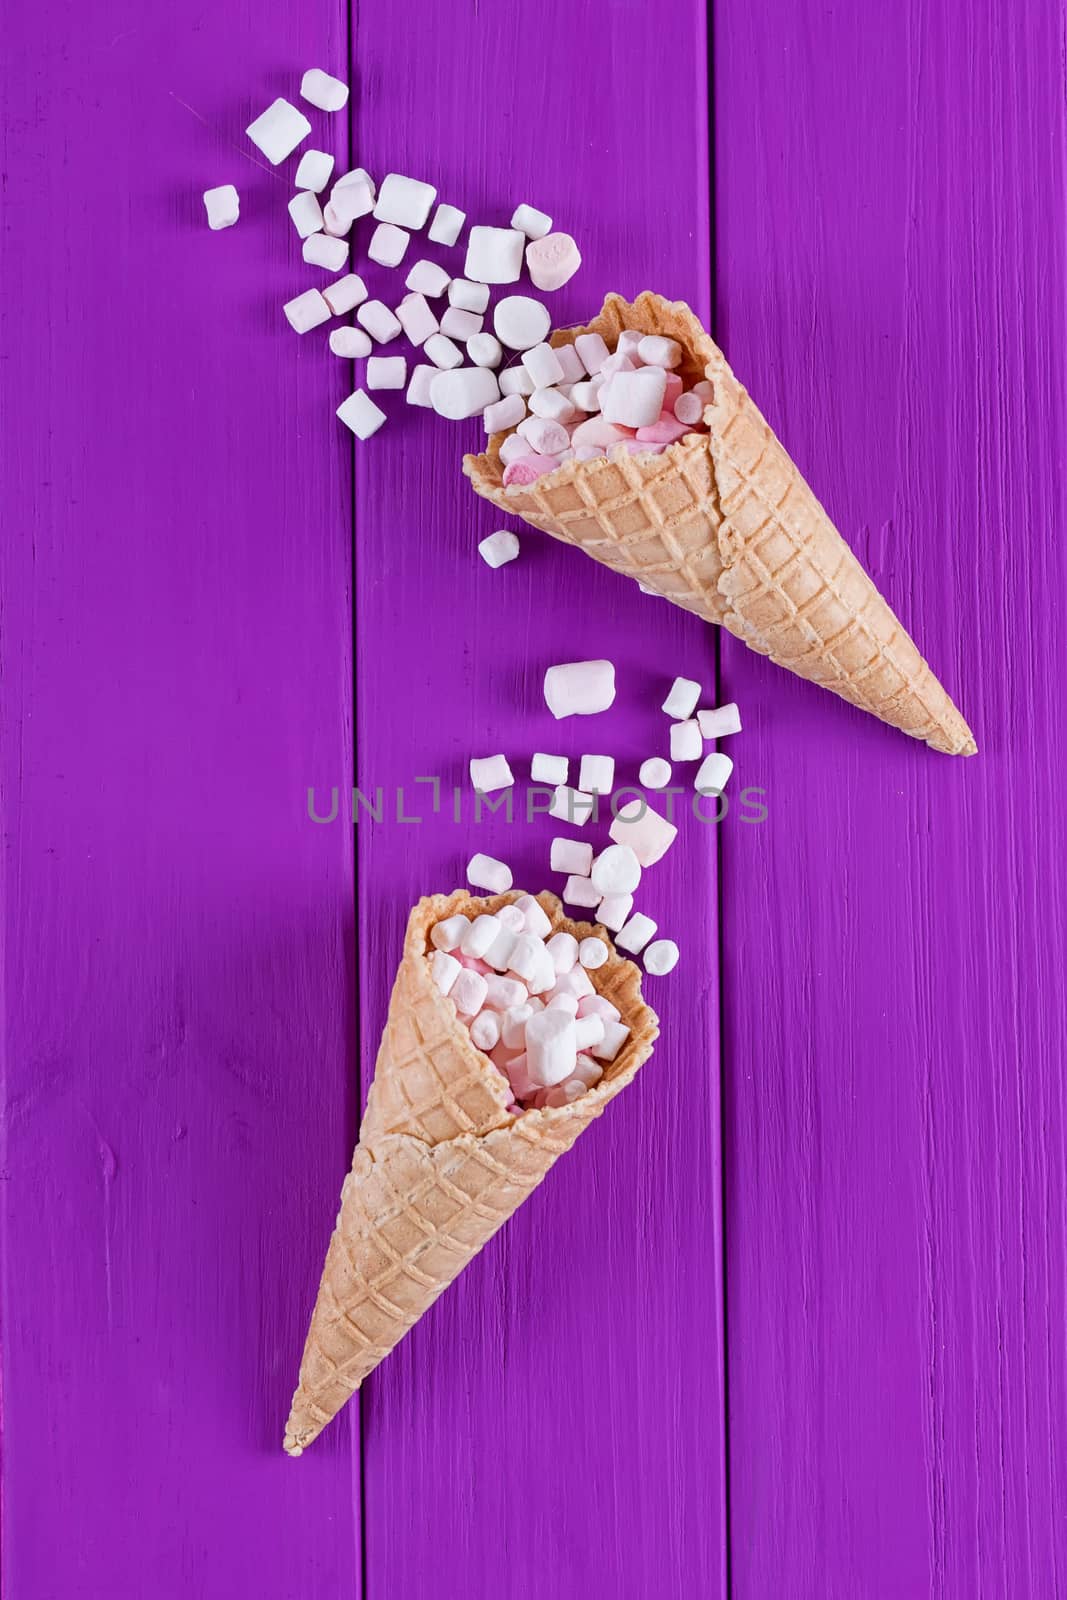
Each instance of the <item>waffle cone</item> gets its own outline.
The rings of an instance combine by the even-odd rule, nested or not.
[[[616,1004],[632,1035],[599,1084],[570,1106],[510,1115],[511,1088],[473,1043],[453,1004],[432,984],[426,953],[432,924],[457,912],[494,912],[517,895],[475,899],[463,891],[420,899],[410,916],[365,1114],[314,1306],[284,1440],[285,1451],[299,1456],[373,1370],[546,1175],[555,1161],[631,1079],[650,1053],[659,1028],[656,1016],[641,1000],[639,969],[616,954],[589,976],[599,992]],[[554,895],[537,896],[553,925],[581,939],[596,930],[565,918]]]
[[[500,508],[569,543],[676,604],[728,630],[757,652],[942,752],[972,755],[977,747],[967,724],[733,372],[725,358],[687,305],[644,292],[632,304],[611,293],[598,317],[586,326],[554,333],[552,344],[570,343],[583,332],[597,332],[612,345],[625,327],[679,340],[685,353],[680,373],[688,387],[706,376],[714,395],[703,416],[710,432],[688,435],[659,455],[631,455],[618,446],[610,457],[568,462],[528,486],[503,488],[502,435],[494,435],[484,454],[464,457],[464,470],[476,491]]]

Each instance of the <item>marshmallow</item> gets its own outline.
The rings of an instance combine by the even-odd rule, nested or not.
[[[633,850],[627,845],[614,844],[605,848],[594,862],[591,871],[591,880],[601,898],[632,893],[638,887],[641,877],[641,866]]]
[[[672,369],[680,366],[683,356],[682,347],[678,341],[657,335],[647,335],[638,339],[637,354],[642,363],[666,369]]]
[[[299,236],[304,239],[323,228],[323,216],[318,197],[309,191],[303,190],[296,194],[288,203],[288,210]]]
[[[702,710],[697,713],[697,719],[702,736],[706,739],[716,739],[741,731],[741,721],[737,704],[730,702],[716,709],[710,710]]]
[[[349,98],[349,89],[346,83],[315,67],[305,72],[301,82],[300,92],[302,97],[321,110],[335,112],[343,109]]]
[[[302,250],[303,258],[306,263],[322,267],[331,272],[338,272],[346,265],[349,255],[349,244],[346,240],[321,233],[314,233],[305,238]]]
[[[494,373],[487,368],[459,366],[456,370],[440,372],[431,383],[431,403],[438,414],[452,420],[466,419],[482,412],[499,398],[499,389]],[[429,355],[431,345],[444,336],[434,335],[424,348]]]
[[[590,1047],[590,1054],[599,1060],[609,1062],[613,1061],[628,1040],[631,1031],[629,1027],[619,1022],[603,1019],[604,1035],[600,1042]]]
[[[432,223],[428,231],[428,238],[433,242],[450,246],[455,244],[466,219],[466,213],[448,204],[438,204]]]
[[[700,684],[693,680],[689,680],[683,677],[677,677],[673,682],[670,690],[662,706],[662,710],[669,716],[677,720],[687,719],[691,717],[702,692]]]
[[[420,293],[414,292],[407,294],[396,308],[395,315],[409,341],[414,345],[418,346],[423,344],[439,330],[439,324],[425,297]]]
[[[555,665],[546,670],[544,681],[544,695],[547,706],[557,720],[572,715],[589,715],[605,710],[611,706],[615,698],[615,670],[612,662],[605,660],[592,660]]]
[[[600,410],[599,387],[591,382],[577,382],[571,386],[570,397],[572,404],[579,409],[587,413],[594,413]]]
[[[531,395],[535,387],[533,378],[522,365],[518,364],[504,369],[499,376],[501,392],[506,395],[510,394]]]
[[[481,331],[483,319],[481,315],[450,306],[441,317],[441,328],[444,334],[451,338],[465,342]]]
[[[568,439],[567,430],[558,422],[533,416],[527,418],[518,425],[517,432],[526,440],[533,454],[554,457],[568,447]]]
[[[371,260],[388,267],[397,267],[402,260],[410,242],[410,235],[406,230],[391,223],[382,222],[375,229],[368,246],[368,255]]]
[[[697,772],[694,784],[695,789],[702,794],[721,794],[725,787],[733,769],[733,762],[730,757],[720,753],[711,753],[703,761]]]
[[[430,931],[430,940],[435,948],[447,952],[458,949],[470,925],[468,918],[460,913],[436,923]]]
[[[538,752],[534,754],[531,764],[531,780],[536,783],[550,784],[556,787],[567,782],[569,767],[568,758]]]
[[[527,350],[522,358],[522,363],[534,381],[535,388],[544,389],[563,381],[564,370],[556,352],[549,344],[542,342]]]
[[[483,417],[486,434],[492,434],[509,430],[523,420],[526,414],[526,404],[520,395],[510,395],[503,398],[486,408]]]
[[[349,326],[344,326],[332,330],[329,336],[329,348],[334,355],[349,359],[359,359],[367,356],[372,348],[371,340],[363,331]]]
[[[353,309],[367,298],[367,290],[360,275],[349,273],[326,287],[322,292],[325,299],[334,315],[342,315]]]
[[[547,815],[560,820],[564,820],[576,826],[584,826],[589,820],[595,807],[594,797],[566,785],[561,785],[556,789]]]
[[[670,730],[670,753],[672,762],[687,762],[701,759],[703,743],[698,722],[694,717],[684,721],[672,723]]]
[[[377,343],[387,343],[399,336],[402,330],[400,323],[392,311],[379,300],[366,300],[356,312],[356,319],[366,330]]]
[[[598,908],[598,920],[611,931],[616,932],[623,927],[631,914],[634,898],[632,894],[604,896]]]
[[[560,974],[571,971],[577,963],[579,950],[578,942],[573,935],[565,931],[560,931],[551,936],[546,942],[545,947],[551,958],[556,973]],[[574,1008],[576,1013],[577,1001]]]
[[[528,456],[530,448],[526,441],[519,434],[511,434],[504,438],[499,448],[500,459],[505,468],[513,462]]]
[[[556,994],[549,1002],[549,1009],[565,1010],[571,1016],[576,1017],[579,1001],[576,996],[568,994]]]
[[[336,416],[361,440],[367,439],[379,429],[386,419],[385,413],[361,390],[357,390],[336,409]]]
[[[294,183],[297,188],[320,193],[328,184],[334,168],[334,157],[326,152],[312,149],[304,153],[298,165],[294,179]]]
[[[598,334],[586,333],[576,337],[574,343],[576,351],[586,370],[591,376],[600,372],[603,364],[609,357],[610,352],[602,336]]]
[[[679,948],[673,940],[661,939],[648,944],[644,950],[643,961],[646,972],[655,975],[664,975],[673,969],[679,958]]]
[[[496,569],[518,558],[520,547],[518,537],[510,530],[498,530],[481,541],[477,546],[479,554],[489,567]]]
[[[576,1044],[579,1051],[585,1051],[604,1041],[606,1030],[605,1018],[595,1015],[591,1015],[576,1021],[575,1034]],[[597,946],[607,954],[606,948],[600,940],[590,940],[589,942]]]
[[[560,459],[554,455],[530,455],[510,461],[503,475],[503,484],[506,489],[513,486],[521,488],[554,471],[560,464]]]
[[[579,1000],[578,1018],[596,1014],[606,1020],[621,1021],[621,1014],[618,1008],[604,997],[595,992]]]
[[[586,1093],[584,1083],[574,1077],[548,1090],[542,1091],[539,1097],[538,1109],[564,1107],[570,1105]]]
[[[576,416],[576,409],[560,390],[555,388],[536,388],[529,400],[529,409],[535,415],[551,421],[565,424]]]
[[[323,295],[316,289],[310,289],[286,303],[283,308],[286,318],[297,333],[302,334],[330,319],[331,310]]]
[[[560,1010],[547,1009],[533,1015],[526,1023],[525,1040],[528,1074],[533,1081],[543,1086],[558,1084],[573,1073],[577,1052],[574,1018]]]
[[[428,408],[432,408],[431,391],[432,381],[439,369],[431,365],[420,364],[414,367],[405,397],[408,404]]]
[[[642,799],[636,798],[620,808],[609,828],[609,836],[615,843],[628,845],[633,851],[642,867],[648,867],[658,862],[674,842],[678,831],[676,827],[646,805]]]
[[[332,192],[332,196],[336,194],[339,189],[354,184],[359,184],[369,189],[373,198],[375,191],[375,185],[373,180],[364,168],[355,168],[345,172],[335,181]]]
[[[603,1069],[590,1056],[579,1051],[576,1061],[575,1078],[584,1083],[587,1089],[595,1086],[603,1078]]]
[[[409,272],[406,281],[406,286],[409,291],[433,298],[443,296],[448,289],[451,281],[448,274],[442,267],[428,260],[422,259],[415,263]]]
[[[672,774],[671,764],[662,758],[654,757],[647,760],[641,764],[638,774],[640,784],[645,788],[656,790],[662,790],[669,784]]]
[[[517,933],[525,931],[526,921],[524,913],[517,904],[508,903],[504,905],[495,913],[502,926]]]
[[[550,991],[550,1000],[560,994],[571,994],[577,996],[580,1000],[584,997],[595,993],[594,987],[585,970],[577,965],[568,973],[556,975],[556,980]]]
[[[485,977],[477,971],[464,967],[452,985],[450,995],[459,1013],[471,1016],[477,1015],[482,1009],[487,995],[487,982]]]
[[[492,942],[485,952],[485,963],[499,974],[506,972],[509,967],[518,935],[513,929],[503,925],[497,916],[496,921],[498,930]]]
[[[463,354],[455,344],[443,334],[437,333],[426,340],[423,351],[438,368],[448,370],[463,366]]]
[[[660,368],[646,368],[633,373],[617,372],[600,391],[601,411],[606,421],[634,428],[647,426],[657,421],[661,410],[665,387],[665,373]]]
[[[407,378],[407,365],[405,357],[372,357],[367,363],[365,379],[367,388],[373,390],[394,390],[404,388]]]
[[[431,979],[442,994],[447,995],[464,969],[456,958],[440,949],[435,951],[431,961]]]
[[[520,204],[512,215],[510,225],[513,229],[518,229],[530,240],[540,239],[551,231],[552,221],[548,215],[526,204]]]
[[[483,888],[495,894],[505,893],[512,888],[512,873],[507,865],[483,853],[476,853],[468,862],[466,870],[467,881],[473,886]]]
[[[656,932],[657,926],[654,920],[641,913],[634,913],[624,926],[616,935],[615,942],[618,947],[635,954],[640,952]]]
[[[461,940],[460,949],[463,955],[478,958],[484,957],[493,944],[502,928],[495,917],[486,913],[476,915],[473,921],[469,922]]]
[[[578,785],[579,789],[586,791],[596,791],[601,794],[610,794],[613,786],[614,776],[614,758],[598,755],[582,755],[580,767]]]
[[[550,850],[550,866],[552,871],[569,875],[588,877],[592,868],[593,856],[593,845],[561,836],[552,840]]]
[[[593,446],[594,454],[602,455],[615,444],[625,442],[633,437],[632,433],[627,429],[605,421],[599,417],[593,417],[579,424],[571,433],[571,441],[574,446]]]
[[[492,1010],[483,1010],[474,1018],[469,1029],[471,1040],[482,1053],[487,1053],[496,1046],[500,1038],[500,1017]]]
[[[487,999],[486,1004],[495,1010],[504,1012],[526,1002],[527,992],[523,983],[517,979],[495,974],[487,977]]]
[[[679,422],[687,426],[697,425],[703,418],[704,404],[700,397],[690,390],[679,395],[675,401],[673,407],[674,414]]]
[[[487,284],[474,283],[462,278],[451,279],[448,290],[449,304],[457,308],[481,314],[485,312],[489,303],[490,290]]]
[[[575,874],[567,877],[562,893],[563,900],[569,904],[594,909],[598,906],[602,897],[599,890],[595,888],[588,877]]]
[[[350,181],[344,181],[334,186],[329,202],[324,209],[324,230],[336,236],[346,236],[356,220],[372,211],[374,206],[374,193],[372,187],[363,178],[355,178]]]
[[[493,320],[495,332],[502,343],[513,350],[526,351],[546,341],[551,327],[550,313],[542,303],[528,296],[514,295],[501,298],[495,307]]]
[[[488,332],[479,331],[466,341],[467,356],[475,365],[497,368],[503,358],[503,350],[497,339]]]
[[[525,930],[540,939],[547,937],[552,930],[552,923],[542,907],[535,897],[524,893],[514,904],[523,913]]]
[[[464,269],[465,277],[484,284],[511,283],[517,281],[521,274],[525,236],[518,230],[474,225],[470,231]]]
[[[687,432],[686,426],[676,420],[672,412],[664,409],[655,423],[637,429],[636,438],[639,443],[649,445],[664,445],[676,442],[684,437]]]
[[[530,243],[526,249],[526,264],[532,281],[537,288],[545,292],[550,292],[559,289],[574,275],[581,263],[581,256],[573,237],[561,232],[548,234]]]
[[[586,370],[574,345],[564,343],[555,349],[556,358],[562,368],[565,383],[579,382],[587,378]]]
[[[518,936],[512,951],[510,970],[523,980],[529,981],[536,973],[543,949],[541,939],[533,932],[524,932]]]
[[[681,377],[676,373],[668,371],[666,381],[663,407],[665,413],[669,413],[673,419],[675,402],[683,392],[683,385]]]
[[[432,185],[391,172],[383,179],[374,209],[374,218],[380,222],[390,223],[409,230],[417,230],[424,226],[437,192]]]
[[[484,793],[488,793],[514,785],[514,779],[506,757],[502,753],[484,758],[471,758],[469,764],[470,779],[475,790]]]
[[[301,112],[283,98],[279,98],[246,128],[246,134],[272,165],[279,165],[311,131],[311,124]]]
[[[506,1049],[523,1051],[525,1043],[525,1025],[535,1013],[534,1007],[528,1004],[520,1003],[505,1010],[501,1019],[500,1038]]]
[[[578,948],[578,958],[582,967],[587,970],[597,970],[607,962],[610,953],[607,945],[602,939],[595,937],[588,937],[580,941]]]
[[[641,342],[645,336],[640,330],[632,329],[625,329],[620,332],[616,342],[616,353],[632,358],[636,363],[638,359],[638,353]]]
[[[239,198],[237,188],[230,183],[205,191],[203,197],[209,228],[214,232],[233,226],[239,218]]]

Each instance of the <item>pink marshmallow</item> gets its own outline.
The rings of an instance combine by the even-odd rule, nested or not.
[[[470,956],[460,952],[456,957],[464,968],[486,976],[493,971],[492,967],[480,958]]]
[[[515,484],[521,486],[527,485],[535,481],[540,477],[553,471],[560,464],[555,456],[525,456],[508,464],[503,475],[503,483],[505,487]]]
[[[683,392],[683,383],[681,377],[675,373],[669,372],[667,376],[663,406],[664,410],[673,413],[674,404]]]
[[[595,993],[579,998],[577,1016],[581,1019],[591,1016],[598,1016],[607,1021],[621,1021],[621,1013],[611,1002],[601,995]]]
[[[676,418],[670,410],[664,409],[654,424],[638,428],[636,437],[639,442],[668,444],[678,440],[691,430]]]
[[[648,443],[635,441],[627,441],[624,447],[627,453],[634,455],[657,455],[666,450],[667,445],[662,443]]]
[[[586,446],[598,447],[598,453],[602,453],[613,444],[636,438],[635,429],[610,423],[597,416],[579,423],[570,434],[571,443],[576,450]]]

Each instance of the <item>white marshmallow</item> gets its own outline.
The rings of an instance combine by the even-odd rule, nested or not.
[[[577,337],[574,342],[577,353],[588,373],[594,375],[601,371],[602,365],[609,357],[610,352],[602,336],[598,334],[587,333]]]
[[[431,959],[431,979],[441,993],[447,995],[454,985],[461,972],[465,970],[457,959],[443,950],[437,949]]]
[[[576,1044],[579,1051],[585,1051],[603,1042],[606,1031],[605,1019],[598,1015],[591,1015],[576,1021]],[[597,946],[607,955],[606,947],[600,940],[587,941]]]
[[[326,152],[313,149],[304,153],[298,165],[294,180],[296,188],[321,193],[329,182],[335,164],[334,157]]]
[[[477,959],[482,959],[493,944],[501,930],[500,925],[495,917],[490,914],[484,913],[478,915],[470,922],[461,940],[460,949],[463,955]]]
[[[703,750],[703,743],[698,722],[693,717],[684,721],[672,723],[670,730],[670,752],[672,763],[700,760]]]
[[[576,996],[569,994],[556,994],[549,1002],[549,1009],[563,1010],[576,1018],[579,1001]]]
[[[289,214],[299,235],[303,239],[321,230],[323,226],[322,210],[317,196],[309,191],[303,190],[296,194],[288,203]]]
[[[441,316],[441,328],[444,334],[451,338],[465,342],[481,331],[483,319],[481,315],[455,307],[449,306]]]
[[[487,992],[486,977],[472,968],[464,967],[452,985],[450,995],[459,1013],[473,1017],[481,1011],[485,1003]]]
[[[609,828],[609,836],[615,843],[629,845],[643,868],[653,865],[661,859],[677,837],[677,827],[655,812],[639,797],[621,807]]]
[[[356,319],[378,344],[387,343],[399,336],[402,330],[400,323],[392,311],[381,300],[366,300],[356,312]]]
[[[499,1014],[491,1010],[483,1010],[474,1018],[469,1028],[471,1040],[479,1050],[486,1054],[498,1045],[501,1031]]]
[[[535,415],[554,422],[565,424],[577,416],[576,407],[556,388],[536,388],[529,399],[529,409]]]
[[[594,987],[585,970],[581,966],[577,966],[568,973],[557,975],[555,983],[550,992],[550,999],[559,994],[572,994],[580,999],[595,993]]]
[[[581,759],[578,784],[579,789],[589,792],[594,791],[608,796],[611,792],[614,780],[614,758],[600,755],[585,754]]]
[[[488,793],[513,786],[514,780],[506,755],[497,754],[486,758],[471,758],[469,762],[470,779],[474,789],[483,793]]]
[[[599,386],[591,382],[577,382],[571,386],[570,397],[572,404],[582,411],[588,413],[598,412],[600,408],[599,391]]]
[[[428,260],[422,259],[415,263],[408,273],[406,284],[407,290],[432,298],[440,297],[446,293],[451,281],[448,274],[441,266]]]
[[[679,948],[675,942],[667,939],[661,939],[648,944],[644,950],[643,961],[646,972],[655,975],[664,975],[672,970],[679,960]]]
[[[382,180],[374,210],[375,219],[382,222],[393,224],[409,230],[417,230],[424,226],[436,196],[436,190],[432,185],[391,172]]]
[[[669,716],[677,720],[683,720],[691,717],[702,692],[698,682],[678,676],[673,682],[670,690],[662,706],[662,710]]]
[[[347,103],[349,95],[348,85],[341,80],[328,74],[321,69],[315,68],[305,72],[302,78],[300,92],[302,97],[321,110],[335,112],[343,109]]]
[[[576,826],[583,826],[589,821],[595,806],[595,797],[565,785],[560,785],[555,792],[548,813],[553,818],[566,821]]]
[[[514,350],[526,351],[546,341],[551,327],[551,317],[546,307],[540,302],[528,296],[514,295],[503,297],[494,308],[494,329],[501,343]]]
[[[655,921],[642,913],[634,913],[624,926],[616,935],[615,942],[618,947],[635,954],[640,952],[658,930]]]
[[[365,379],[367,388],[373,390],[395,390],[404,388],[407,380],[407,363],[405,357],[372,357],[367,363]]]
[[[513,214],[510,225],[514,229],[518,229],[530,240],[542,238],[551,231],[552,221],[547,214],[526,204],[520,204]]]
[[[414,367],[405,397],[408,404],[426,408],[433,407],[430,393],[432,382],[439,369],[431,365],[421,364]]]
[[[282,309],[288,321],[298,334],[302,334],[330,319],[331,313],[329,304],[317,289],[309,289],[285,304]]]
[[[532,932],[524,932],[517,937],[511,956],[511,970],[520,978],[528,982],[536,973],[544,946],[540,938]]]
[[[210,189],[202,193],[209,227],[214,232],[233,226],[239,218],[239,196],[235,185],[227,184]]]
[[[677,399],[674,404],[674,415],[678,421],[687,426],[699,424],[703,417],[704,403],[702,399],[692,391],[684,391]]]
[[[536,388],[548,388],[564,380],[564,370],[556,352],[549,344],[543,342],[527,350],[522,358],[522,364],[533,379]]]
[[[654,790],[661,790],[667,787],[671,780],[672,770],[670,763],[658,756],[647,760],[640,765],[638,776],[642,787]]]
[[[520,980],[496,974],[487,975],[487,1005],[493,1009],[503,1012],[526,1002],[528,998],[525,986]]]
[[[614,1060],[629,1038],[631,1029],[623,1023],[603,1019],[604,1035],[600,1042],[590,1047],[590,1054],[599,1060],[610,1062]]]
[[[602,939],[594,937],[588,937],[579,942],[578,955],[580,964],[587,970],[597,970],[607,962],[610,953],[607,945]]]
[[[577,1055],[575,1019],[562,1010],[546,1009],[536,1013],[527,1021],[525,1029],[525,1042],[528,1072],[531,1079],[542,1086],[551,1086],[561,1082],[573,1073]]]
[[[547,937],[552,930],[552,923],[539,902],[532,895],[524,894],[514,904],[523,913],[525,930],[540,939]]]
[[[501,1040],[507,1050],[522,1050],[525,1045],[525,1032],[526,1024],[535,1013],[534,1007],[528,1004],[520,1003],[504,1011],[501,1021]]]
[[[499,380],[501,391],[504,395],[515,394],[528,396],[533,393],[535,385],[532,377],[521,364],[507,367],[499,374]]]
[[[619,1009],[604,997],[594,991],[587,997],[580,999],[579,1004],[578,1017],[597,1014],[607,1020],[621,1021],[621,1014]]]
[[[458,948],[470,925],[469,919],[464,914],[457,914],[436,923],[430,931],[430,940],[435,948],[449,953]]]
[[[311,124],[301,112],[283,98],[279,98],[246,128],[246,134],[272,165],[279,165],[311,131]]]
[[[483,853],[476,853],[468,862],[466,870],[467,881],[474,887],[484,888],[494,894],[506,893],[512,886],[512,873],[507,865]]]
[[[491,289],[485,284],[472,282],[462,278],[453,278],[449,284],[448,297],[450,305],[457,308],[481,314],[487,310]]]
[[[601,413],[606,421],[634,428],[650,426],[658,420],[662,407],[666,386],[666,372],[660,368],[645,368],[633,373],[618,372],[600,390]]]
[[[346,236],[356,220],[372,212],[374,205],[374,193],[372,188],[362,177],[351,181],[344,181],[334,186],[329,202],[324,209],[324,229],[334,236]]]
[[[536,997],[551,991],[557,978],[551,959],[542,945],[539,952],[534,973],[527,981],[527,986],[532,997]]]
[[[590,715],[610,708],[615,698],[615,670],[612,662],[600,659],[555,665],[546,670],[544,681],[544,695],[547,706],[557,720],[572,715]]]
[[[347,171],[337,178],[333,186],[332,195],[336,193],[340,188],[354,184],[361,184],[369,189],[373,197],[376,191],[374,181],[366,170],[362,168],[355,168]]]
[[[538,752],[533,755],[531,763],[531,780],[536,783],[550,784],[556,787],[567,782],[569,767],[568,758]]]
[[[568,446],[568,437],[566,428],[561,423],[533,416],[527,418],[518,425],[517,431],[527,442],[532,452],[541,455],[559,456]]]
[[[467,356],[475,365],[497,368],[503,358],[503,350],[497,339],[489,333],[480,331],[466,341]]]
[[[605,848],[592,864],[591,881],[598,890],[601,897],[622,895],[634,892],[640,883],[641,875],[641,866],[633,850],[625,845],[614,844]]]
[[[603,1069],[590,1056],[579,1051],[576,1061],[575,1078],[584,1083],[587,1089],[595,1086],[603,1077]]]
[[[464,277],[485,284],[513,283],[521,276],[525,236],[518,230],[474,225],[470,230],[464,269]]]
[[[637,347],[637,356],[644,365],[658,366],[669,371],[680,365],[683,357],[683,351],[680,343],[672,339],[655,335],[647,335],[640,338]]]
[[[563,370],[564,377],[563,381],[568,384],[582,381],[587,377],[586,371],[574,344],[568,344],[564,343],[555,349],[555,354],[558,361]]]
[[[361,330],[346,326],[332,329],[329,336],[329,348],[334,355],[349,359],[361,359],[368,355],[372,347],[370,338]]]
[[[489,368],[459,366],[456,370],[440,372],[431,385],[431,403],[438,414],[452,420],[461,420],[481,413],[499,398],[499,389],[495,375]],[[429,347],[442,335],[434,335],[424,347],[434,360]]]
[[[616,353],[623,354],[637,362],[639,348],[643,338],[647,337],[640,330],[632,329],[624,329],[619,334],[616,344]]]
[[[607,928],[613,932],[617,932],[625,925],[632,911],[634,897],[631,893],[622,895],[606,896],[601,900],[598,910],[598,920]]]
[[[559,931],[551,936],[546,942],[545,947],[550,956],[556,973],[560,974],[571,971],[578,962],[578,942],[573,935],[565,931]]]
[[[725,754],[713,752],[704,759],[696,775],[694,786],[697,791],[704,794],[721,794],[725,788],[733,769],[734,762]]]
[[[382,425],[386,419],[385,413],[361,390],[357,390],[337,408],[336,415],[360,440],[365,440],[375,433]]]
[[[342,315],[355,308],[367,298],[367,291],[361,276],[350,273],[328,285],[322,292],[332,312],[336,315]]]
[[[437,333],[428,338],[424,345],[424,352],[435,365],[444,370],[448,370],[463,366],[463,352],[443,334]]]
[[[497,569],[517,558],[520,550],[519,538],[510,530],[498,530],[478,543],[478,551],[484,561],[492,568]]]
[[[501,925],[516,933],[525,931],[526,920],[523,911],[519,909],[519,905],[510,903],[504,905],[495,913]]]
[[[304,240],[302,250],[303,258],[306,263],[322,267],[331,272],[338,272],[346,265],[349,255],[349,245],[347,240],[331,236],[324,233],[313,233]]]
[[[368,247],[368,255],[371,260],[388,267],[397,267],[403,259],[410,242],[410,234],[406,230],[391,223],[379,223],[371,237]]]
[[[616,351],[607,358],[597,376],[604,381],[620,372],[631,373],[638,371],[637,363],[626,355]]]
[[[573,1077],[549,1089],[540,1091],[538,1095],[538,1109],[564,1107],[571,1105],[585,1094],[586,1090],[583,1081]]]
[[[439,325],[436,317],[422,293],[413,292],[405,296],[396,308],[395,315],[409,341],[416,346],[423,344],[438,331]]]
[[[493,941],[486,951],[484,957],[486,963],[496,969],[498,974],[502,974],[508,970],[518,935],[513,929],[502,924],[497,916],[498,931]]]
[[[632,431],[607,422],[599,417],[592,417],[575,427],[571,434],[571,443],[576,447],[593,447],[593,453],[603,455],[616,444],[633,438]]]
[[[502,398],[486,409],[483,415],[484,426],[487,434],[507,431],[523,420],[526,414],[526,404],[520,395],[510,395]]]
[[[448,204],[438,204],[432,223],[428,231],[428,238],[433,242],[450,246],[455,244],[466,220],[466,213]]]
[[[530,447],[525,439],[521,435],[514,433],[505,437],[499,448],[500,460],[505,467],[512,461],[528,456],[530,452]]]
[[[591,844],[561,836],[552,839],[550,850],[550,866],[552,871],[563,874],[588,877],[591,871],[593,859],[593,848]]]
[[[737,703],[730,702],[716,709],[702,710],[697,713],[697,719],[703,739],[718,739],[741,731],[741,720]]]
[[[599,904],[602,897],[589,878],[585,876],[574,874],[567,877],[562,893],[562,898],[566,903],[594,910]]]

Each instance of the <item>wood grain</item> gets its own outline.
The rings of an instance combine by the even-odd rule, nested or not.
[[[1064,1001],[1063,808],[1057,792],[1063,737],[1064,166],[1062,5],[871,4],[858,9],[720,0],[715,17],[717,328],[728,355],[975,725],[980,755],[966,764],[936,758],[723,643],[724,689],[743,705],[746,769],[769,789],[769,825],[726,836],[723,862],[732,1593],[739,1597],[1053,1596],[1064,1592]]]

